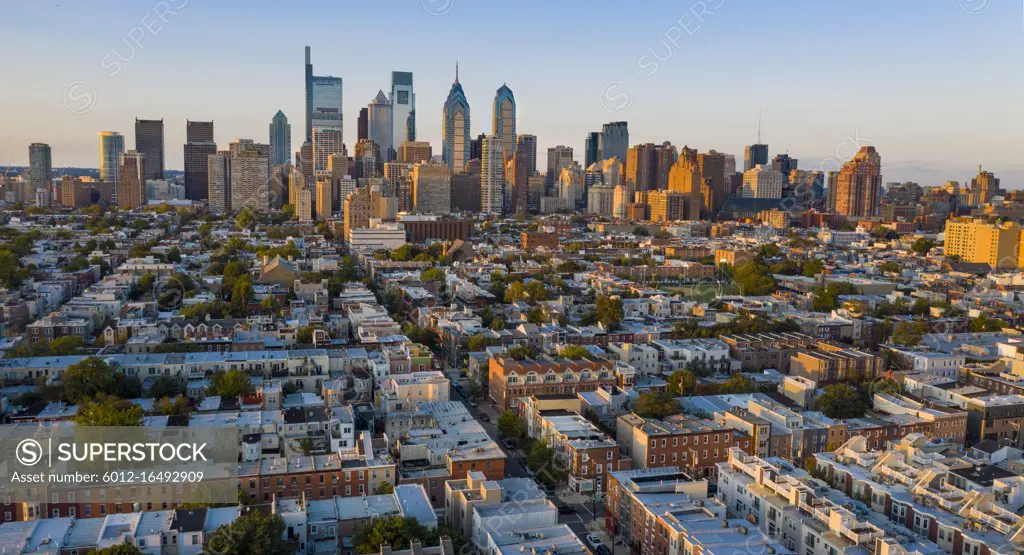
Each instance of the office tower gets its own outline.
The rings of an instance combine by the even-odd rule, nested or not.
[[[269,145],[256,143],[251,140],[240,139],[229,145],[231,155],[230,178],[231,209],[236,211],[248,207],[258,211],[268,210],[270,205],[270,195],[269,186],[270,178]],[[306,176],[307,183],[311,183],[311,177]]]
[[[221,151],[208,156],[208,197],[209,207],[211,211],[226,213],[231,211],[231,153],[227,151]]]
[[[114,184],[117,182],[117,171],[121,154],[125,151],[124,140],[124,136],[117,132],[109,131],[102,131],[98,133],[100,161],[99,168],[99,181]],[[114,199],[116,203],[116,196]]]
[[[515,151],[516,143],[516,106],[513,91],[504,83],[496,92],[492,107],[492,134],[498,137],[502,145],[502,157],[505,162],[511,159]]]
[[[276,210],[281,209],[287,202],[290,194],[289,185],[290,175],[292,171],[298,171],[290,164],[271,166],[271,177],[269,185],[270,195],[270,208]]]
[[[624,169],[623,164],[619,158],[608,158],[599,163],[601,179],[601,183],[612,188],[624,182]]]
[[[836,205],[835,209],[838,214],[854,217],[869,217],[877,215],[878,207],[880,203],[882,190],[881,185],[881,164],[879,155],[873,146],[863,146],[852,159],[844,164],[839,173],[836,184]]]
[[[29,145],[29,159],[30,181],[31,185],[34,190],[43,189],[50,189],[53,171],[52,164],[51,148],[48,144],[40,143],[33,143]]]
[[[332,211],[340,211],[342,202],[345,197],[341,194],[342,180],[346,178],[352,178],[354,165],[349,157],[344,153],[336,153],[329,156],[327,172],[330,174],[332,183]]]
[[[369,227],[370,218],[385,218],[392,216],[387,206],[389,203],[381,193],[368,187],[359,187],[346,196],[343,202],[343,241],[348,241],[350,230]]]
[[[744,172],[748,171],[759,165],[768,165],[768,144],[754,144],[745,147],[744,156]]]
[[[462,171],[454,175],[452,181],[451,206],[453,211],[480,212],[481,208],[481,181],[479,167],[475,167],[472,171]],[[472,166],[472,164],[467,164],[467,166]]]
[[[642,192],[656,188],[657,166],[657,158],[656,147],[652,142],[633,146],[628,148],[624,167],[626,172],[625,183],[635,191]],[[631,202],[632,194],[630,199],[624,202]]]
[[[482,141],[486,135],[482,133],[475,138],[470,141],[470,151],[469,155],[471,160],[475,159],[478,160],[482,158]]]
[[[702,180],[707,183],[710,195],[704,198],[705,208],[709,214],[713,214],[720,210],[730,197],[730,189],[726,171],[726,156],[714,150],[704,153],[700,153],[697,157],[697,162]]]
[[[672,190],[652,190],[647,193],[647,200],[649,207],[649,217],[652,222],[667,222],[694,218],[687,215],[693,213],[691,201],[692,197],[688,194]]]
[[[986,218],[958,217],[946,220],[944,250],[945,256],[958,256],[963,262],[989,264],[993,269],[1000,270],[1024,267],[1024,258],[1021,251],[1022,229],[1018,223],[1010,221],[1002,222],[995,218]]]
[[[789,176],[792,171],[798,169],[798,160],[789,156],[788,154],[778,154],[772,159],[771,168],[779,172],[784,176]]]
[[[585,159],[583,167],[589,167],[601,159],[601,154],[600,150],[601,142],[601,132],[589,132],[585,140]]]
[[[314,201],[315,219],[320,222],[326,222],[333,214],[333,186],[331,176],[327,174],[321,174],[316,177],[315,184],[315,197]]]
[[[614,212],[614,193],[616,188],[599,182],[594,184],[589,188],[587,200],[587,209],[588,213],[608,217],[612,217]]]
[[[470,160],[470,107],[458,78],[458,67],[456,67],[455,79],[443,106],[442,137],[442,159],[449,168],[456,172],[462,171],[465,165]]]
[[[503,201],[503,190],[504,176],[503,145],[501,139],[496,135],[486,135],[482,141],[481,176],[481,212],[487,214],[501,214]]]
[[[600,137],[600,158],[604,160],[614,157],[621,161],[626,160],[626,156],[629,145],[628,123],[623,121],[604,123]]]
[[[977,207],[991,202],[993,197],[1002,194],[1000,187],[1000,180],[994,176],[992,172],[984,172],[980,164],[978,170],[978,174],[972,179],[967,192],[967,206]]]
[[[429,142],[421,141],[407,141],[401,144],[398,161],[409,163],[417,163],[430,161],[432,157],[432,149]]]
[[[413,76],[412,72],[393,71],[390,101],[392,108],[393,131],[392,132],[393,144],[396,148],[407,141],[415,141],[414,121],[415,99],[413,84]]]
[[[356,171],[352,174],[359,178],[368,178],[382,175],[384,163],[381,159],[380,151],[378,145],[369,139],[365,139],[357,143],[355,150],[354,162]]]
[[[303,180],[305,181],[302,185],[298,187],[294,195],[294,203],[296,219],[301,222],[310,223],[314,221],[315,199],[315,183],[311,184],[308,180]]]
[[[547,163],[545,177],[545,188],[550,191],[554,188],[554,184],[561,174],[561,170],[570,166],[573,162],[573,148],[562,145],[547,148]]]
[[[206,122],[186,120],[186,143],[183,148],[184,156],[184,172],[185,198],[191,200],[206,200],[208,195],[208,157],[212,154],[216,154],[217,150],[214,140],[214,125],[212,121]]]
[[[285,114],[279,110],[274,116],[269,126],[270,162],[272,166],[288,164],[291,151],[291,127]]]
[[[343,91],[343,85],[342,78],[330,76],[313,76],[312,80],[313,92],[312,131],[319,127],[343,130],[343,115],[342,111]]]
[[[794,169],[789,174],[788,181],[784,186],[782,194],[783,198],[794,198],[796,202],[793,207],[801,210],[814,208],[815,209],[821,208],[825,199],[825,173],[816,170],[812,171]]]
[[[838,186],[838,181],[839,171],[828,171],[826,174],[827,189],[826,194],[826,209],[830,212],[836,212],[836,197]]]
[[[670,142],[666,141],[661,145],[655,147],[656,169],[656,174],[652,188],[665,189],[668,185],[668,177],[672,167],[676,162],[678,158],[678,151]]]
[[[526,155],[516,152],[513,156],[506,164],[506,179],[508,186],[507,191],[510,197],[509,207],[511,212],[520,215],[526,215],[529,210],[529,179],[531,175],[528,169],[528,159]]]
[[[147,163],[145,154],[137,151],[127,151],[121,155],[119,164],[117,189],[118,193],[118,207],[123,210],[130,210],[140,207],[144,202],[144,191],[147,171],[146,167]]]
[[[691,220],[699,220],[703,207],[703,185],[698,164],[687,157],[681,155],[670,171],[669,177],[668,190],[685,194],[686,209],[685,218]],[[652,207],[652,220],[654,212]]]
[[[743,180],[740,197],[745,198],[776,199],[782,198],[782,190],[785,179],[783,175],[779,172],[766,165],[759,164],[743,174]]]
[[[414,210],[414,203],[412,187],[412,180],[411,176],[413,164],[398,162],[391,162],[383,164],[383,186],[382,193],[386,196],[393,196],[397,198],[399,210],[405,212],[410,212]]]
[[[145,156],[146,179],[163,179],[165,166],[164,161],[164,129],[163,120],[143,120],[136,118],[135,123],[135,151]]]
[[[347,154],[346,150],[342,141],[343,138],[341,129],[314,127],[313,132],[313,172],[314,176],[320,173],[328,171],[328,165],[330,156],[337,153]]]
[[[427,162],[425,163],[416,163],[413,167],[411,177],[413,202],[415,210],[420,213],[432,213],[443,214],[451,211],[451,194],[452,172],[446,165]]]
[[[394,160],[393,123],[393,107],[381,89],[368,106],[368,138],[377,144],[383,161],[388,162]]]
[[[314,155],[312,142],[311,139],[304,142],[299,151],[299,162],[298,166],[303,175],[307,179],[312,179],[314,175]]]
[[[313,110],[313,67],[311,63],[311,50],[310,46],[305,46],[305,126],[305,140],[309,141],[312,137],[312,130],[313,126],[312,122]]]
[[[533,175],[537,173],[537,136],[530,134],[518,134],[517,139],[515,154],[522,153],[526,160],[527,167],[526,168],[529,175]]]
[[[364,107],[360,109],[357,122],[357,141],[367,139],[368,137],[368,108]]]
[[[576,162],[572,162],[568,167],[562,168],[558,180],[558,196],[564,199],[569,209],[578,209],[583,207],[584,203],[583,168]]]
[[[634,196],[632,187],[624,184],[620,184],[613,189],[613,216],[615,219],[624,220],[628,217],[628,207]]]

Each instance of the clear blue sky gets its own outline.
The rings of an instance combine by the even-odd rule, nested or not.
[[[214,119],[220,147],[239,136],[266,141],[271,116],[281,108],[292,122],[294,151],[304,135],[303,45],[312,45],[315,73],[344,77],[345,141],[352,149],[358,112],[380,88],[387,92],[392,69],[414,71],[419,136],[440,152],[441,107],[459,60],[460,77],[472,107],[472,134],[490,130],[490,105],[495,90],[506,81],[516,94],[519,132],[538,135],[541,161],[548,146],[567,143],[581,159],[585,134],[608,121],[627,119],[633,143],[662,141],[742,155],[743,146],[756,140],[758,112],[763,112],[763,137],[772,155],[784,151],[801,160],[801,167],[834,167],[836,158],[849,158],[858,142],[875,144],[882,156],[885,181],[915,179],[926,185],[970,178],[980,162],[1015,189],[1024,181],[1019,144],[1024,128],[1021,106],[1024,17],[1021,0],[761,0],[647,1],[561,0],[498,2],[478,0],[310,1],[166,0],[176,15],[155,16],[161,2],[55,0],[5,3],[0,28],[3,71],[0,164],[26,164],[31,141],[51,144],[55,166],[97,166],[97,130],[120,130],[132,148],[134,117],[164,118],[167,168],[181,169],[186,119]],[[128,60],[111,76],[115,50]],[[678,35],[678,48],[667,40]]]

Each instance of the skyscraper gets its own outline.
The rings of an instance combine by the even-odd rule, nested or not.
[[[145,179],[163,179],[165,166],[164,161],[164,129],[163,120],[143,120],[136,118],[135,123],[135,151],[145,156]]]
[[[274,166],[288,164],[290,160],[291,152],[291,127],[285,114],[279,110],[274,116],[269,126],[270,164]]]
[[[686,218],[692,220],[699,219],[703,206],[703,194],[702,187],[703,183],[698,165],[688,157],[680,156],[670,172],[669,176],[668,191],[686,194]],[[653,206],[651,210],[653,219],[654,210]]]
[[[442,159],[453,172],[461,172],[470,158],[470,107],[458,78],[458,66],[456,66],[456,76],[443,107],[442,130],[443,135],[442,146]]]
[[[510,210],[517,215],[527,215],[529,207],[529,179],[531,174],[528,170],[528,160],[526,154],[517,151],[513,155],[512,159],[506,163],[507,183],[509,187],[510,199]]]
[[[117,188],[118,194],[117,206],[123,210],[131,210],[139,207],[144,203],[145,193],[144,195],[147,170],[147,164],[145,154],[135,151],[127,151],[121,155],[119,163]]]
[[[44,189],[49,190],[51,186],[52,174],[52,162],[51,149],[49,145],[44,143],[32,143],[29,147],[30,173],[30,180],[33,190]]]
[[[343,115],[342,111],[343,93],[343,85],[342,78],[330,76],[314,76],[312,78],[312,129],[310,129],[310,139],[312,135],[312,130],[318,127],[322,128],[343,129]]]
[[[601,159],[601,154],[600,150],[601,142],[601,132],[591,132],[587,134],[585,142],[585,159],[583,167],[585,168],[598,161]]]
[[[395,159],[395,152],[393,136],[393,106],[381,89],[368,106],[368,139],[377,144],[384,162],[389,162]]]
[[[186,120],[186,143],[184,147],[185,197],[190,200],[206,200],[208,196],[208,157],[217,152],[214,140],[214,125],[212,121],[206,122]]]
[[[504,83],[497,91],[493,101],[492,124],[492,134],[498,137],[502,145],[502,156],[505,161],[510,160],[515,151],[516,143],[516,106],[513,91]]]
[[[446,165],[429,162],[425,163],[416,163],[413,167],[411,176],[413,203],[416,211],[422,213],[448,213],[451,209],[451,194],[452,172]]]
[[[360,109],[357,122],[357,142],[368,138],[368,109],[364,107]]]
[[[230,171],[231,157],[229,151],[220,151],[207,157],[208,193],[208,201],[210,210],[220,212],[231,212]]]
[[[345,148],[342,139],[342,133],[340,129],[314,127],[313,132],[313,172],[315,176],[328,170],[329,160],[332,155],[338,153],[345,153]]]
[[[522,153],[526,162],[526,169],[529,175],[534,175],[537,171],[537,136],[530,134],[519,134],[517,137],[516,150],[516,154]]]
[[[754,144],[745,147],[744,154],[744,172],[748,171],[759,165],[768,165],[768,144]]]
[[[698,154],[697,161],[700,171],[701,178],[706,182],[710,191],[710,195],[704,199],[705,208],[709,213],[713,214],[722,208],[730,196],[729,180],[726,173],[726,156],[712,149],[710,152]]]
[[[977,207],[989,203],[993,197],[1002,193],[1000,189],[1000,180],[991,172],[984,171],[980,164],[978,168],[978,174],[971,181],[967,191],[967,205]]]
[[[562,169],[569,167],[573,162],[573,148],[562,145],[547,148],[547,163],[545,177],[545,188],[550,191],[554,187],[554,183],[558,181]]]
[[[657,148],[652,142],[631,146],[627,151],[625,165],[626,179],[625,184],[637,192],[643,192],[657,188],[656,184],[657,174]]]
[[[230,179],[231,210],[240,210],[248,206],[258,211],[270,209],[270,178],[269,145],[256,143],[252,140],[240,139],[230,144],[229,149],[231,154]],[[312,183],[311,179],[307,176],[307,183]]]
[[[504,174],[503,147],[501,139],[495,135],[486,135],[482,142],[481,187],[481,212],[488,214],[501,214],[502,210]]]
[[[789,176],[792,170],[798,169],[798,160],[789,156],[788,154],[780,153],[773,158],[771,164],[771,168],[779,172],[784,176]]]
[[[312,136],[313,94],[313,67],[311,63],[311,50],[310,46],[305,46],[305,140],[311,140]]]
[[[400,162],[413,163],[428,162],[432,157],[432,149],[429,142],[421,141],[406,141],[400,147],[398,159]]]
[[[470,160],[477,159],[482,159],[482,143],[484,138],[487,134],[481,133],[475,138],[470,140],[470,147],[469,156]]]
[[[124,151],[124,136],[117,132],[109,131],[102,131],[98,133],[100,161],[99,168],[99,178],[101,182],[116,183],[117,179],[117,171],[120,160],[120,156]]]
[[[415,96],[413,86],[413,72],[393,71],[392,76],[390,103],[392,107],[393,128],[392,137],[393,144],[396,148],[405,142],[415,140],[414,116],[415,104]]]
[[[626,160],[626,155],[629,143],[628,123],[623,121],[604,123],[600,137],[600,158],[604,160],[614,157],[622,161]]]
[[[783,185],[785,178],[781,173],[766,165],[760,164],[745,172],[744,171],[741,193],[741,198],[777,199],[781,198]]]
[[[880,156],[873,146],[863,146],[852,159],[843,165],[836,180],[835,209],[838,214],[856,217],[869,217],[877,215],[882,195],[882,184]]]

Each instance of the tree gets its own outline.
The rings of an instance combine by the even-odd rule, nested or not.
[[[681,410],[679,404],[671,394],[666,392],[651,392],[641,394],[633,404],[633,412],[642,417],[647,418],[656,418],[661,419],[671,415],[678,414]]]
[[[642,226],[638,226],[633,229],[633,234],[639,237],[645,237],[651,235],[648,229]]]
[[[768,258],[773,258],[777,257],[781,255],[781,250],[779,246],[773,243],[769,243],[767,244],[761,245],[756,256],[760,260]]]
[[[534,280],[525,285],[525,290],[532,302],[540,302],[548,300],[550,293],[542,281]]]
[[[526,291],[522,283],[517,281],[508,285],[505,290],[504,299],[506,303],[515,303],[523,300],[526,296]]]
[[[497,424],[498,429],[502,436],[517,438],[523,437],[526,432],[526,427],[525,423],[514,410],[505,410],[499,417]]]
[[[404,550],[409,548],[411,540],[418,540],[424,545],[431,545],[437,542],[437,536],[436,532],[429,530],[412,517],[390,516],[371,520],[357,529],[352,539],[357,553],[364,554],[379,553],[382,545],[388,545],[394,550]]]
[[[97,555],[143,555],[143,552],[137,547],[133,545],[125,543],[118,544],[95,551],[92,552]]]
[[[429,268],[420,273],[420,280],[424,282],[434,282],[443,281],[445,278],[445,273],[443,269],[437,268]]]
[[[209,538],[204,552],[222,555],[267,555],[280,554],[289,555],[296,553],[296,547],[282,540],[285,530],[285,522],[279,515],[252,509],[230,523],[219,527]]]
[[[82,426],[138,426],[142,424],[143,413],[142,408],[128,401],[110,395],[100,394],[93,398],[86,399],[78,404],[78,411],[74,418],[75,423]]]
[[[376,495],[381,495],[392,494],[394,491],[394,485],[386,482],[382,482],[376,489],[375,487],[373,494]]]
[[[476,334],[469,338],[467,347],[470,352],[477,352],[484,351],[489,342],[488,337],[483,334]]]
[[[158,414],[171,416],[172,415],[181,415],[188,414],[190,410],[189,402],[187,398],[183,396],[178,396],[173,398],[167,397],[160,398],[154,405],[154,411]]]
[[[76,404],[85,398],[103,394],[113,395],[119,397],[137,397],[141,392],[141,386],[137,379],[131,379],[120,373],[115,373],[103,359],[93,356],[68,366],[63,375],[62,380],[64,387],[64,397],[70,404]]]
[[[982,312],[978,317],[971,320],[970,323],[970,331],[975,333],[980,332],[993,332],[1000,331],[1006,326],[1006,322],[1000,319],[992,317]]]
[[[543,308],[539,306],[534,306],[527,312],[526,317],[528,323],[540,325],[544,322],[545,314]]]
[[[253,295],[253,288],[251,279],[247,274],[237,278],[233,286],[229,307],[232,314],[236,317],[245,317],[249,315],[248,299]]]
[[[177,263],[181,261],[181,256],[180,249],[176,246],[172,246],[169,250],[166,258],[168,262],[173,263]]]
[[[260,301],[260,308],[263,313],[270,315],[277,315],[281,309],[280,303],[274,295],[268,295]]]
[[[677,370],[672,373],[668,380],[669,386],[668,390],[671,395],[676,396],[687,396],[692,395],[696,392],[697,386],[697,382],[695,374],[687,370]]]
[[[840,383],[826,386],[823,393],[816,401],[816,408],[830,418],[838,418],[845,419],[862,417],[865,411],[865,404],[863,398],[857,389],[847,384]]]
[[[624,310],[622,301],[619,297],[598,296],[595,303],[595,314],[597,321],[601,323],[604,327],[610,330],[616,330],[620,325],[624,317]]]
[[[927,324],[922,321],[914,321],[902,320],[893,327],[892,340],[895,344],[910,346],[917,345],[928,330]]]
[[[505,355],[516,360],[524,360],[528,358],[535,358],[537,355],[536,349],[528,345],[519,345],[506,349]]]
[[[561,481],[566,475],[566,471],[561,466],[555,456],[554,450],[547,445],[546,441],[543,440],[534,442],[527,457],[527,465],[537,476],[540,481],[548,485],[554,485]]]
[[[297,344],[311,344],[313,340],[313,332],[315,328],[311,326],[306,326],[297,330],[296,339]]]
[[[580,345],[569,345],[562,347],[559,351],[559,355],[565,358],[573,360],[578,360],[590,357],[589,351],[584,347]]]
[[[754,392],[757,388],[754,382],[748,377],[742,374],[734,374],[717,387],[719,394],[741,394]]]
[[[574,273],[579,272],[584,270],[584,266],[576,261],[569,260],[559,264],[556,268],[556,271],[563,274],[570,273]]]
[[[251,229],[255,224],[257,220],[255,215],[250,208],[246,207],[238,214],[235,221],[236,227],[240,230]]]
[[[216,371],[210,378],[210,385],[206,393],[211,396],[235,397],[252,392],[252,386],[250,378],[248,374],[241,370],[231,370],[227,371]]]
[[[733,269],[733,279],[741,289],[743,294],[755,296],[767,295],[773,292],[777,286],[775,279],[770,275],[768,267],[756,261],[748,261]]]
[[[914,252],[922,256],[926,256],[936,245],[936,241],[924,237],[920,237],[913,242],[911,248]]]
[[[63,336],[50,341],[47,346],[52,356],[63,356],[75,354],[77,351],[85,346],[85,341],[81,337],[75,336]]]
[[[165,397],[177,397],[186,393],[185,385],[180,379],[170,376],[158,376],[153,380],[147,393],[149,397],[157,399]]]
[[[858,293],[858,289],[853,284],[846,282],[834,282],[823,287],[819,287],[814,290],[812,301],[813,308],[817,311],[829,311],[839,307],[839,301],[838,297],[844,295],[854,295]]]
[[[891,261],[887,261],[878,265],[879,271],[887,273],[896,273],[900,272],[900,266],[895,262]]]
[[[806,277],[813,278],[824,270],[824,263],[819,259],[814,258],[804,261],[801,274]]]
[[[902,388],[899,383],[894,379],[886,377],[887,378],[881,378],[871,382],[867,392],[870,396],[877,394],[888,394],[892,395],[902,393]]]

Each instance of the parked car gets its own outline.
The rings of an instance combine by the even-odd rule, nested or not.
[[[468,400],[468,404],[472,407],[474,407],[474,408],[478,406],[478,402],[473,398],[469,398]]]
[[[479,416],[479,419],[484,422],[490,422],[490,417],[486,414],[485,413],[481,413]]]
[[[557,506],[558,514],[562,515],[573,514],[577,514],[577,509],[570,505],[561,504]]]
[[[510,438],[505,438],[501,440],[502,444],[505,448],[509,450],[513,450],[516,448],[516,444],[514,440]]]
[[[593,533],[589,533],[586,537],[586,542],[592,549],[596,550],[603,546],[600,538],[597,534]]]

